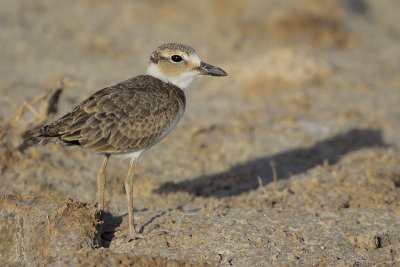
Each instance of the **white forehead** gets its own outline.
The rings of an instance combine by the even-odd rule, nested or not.
[[[186,54],[187,59],[186,57],[186,60],[192,62],[194,64],[199,66],[201,62],[201,61],[200,57],[196,54],[190,54],[188,57]]]

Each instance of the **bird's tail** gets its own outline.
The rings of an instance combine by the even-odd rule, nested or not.
[[[49,140],[49,138],[44,137],[41,133],[41,128],[36,128],[26,132],[22,135],[23,139],[23,141],[21,145],[20,144],[20,149],[24,150],[31,146],[41,144],[47,144]]]
[[[42,127],[37,127],[31,130],[29,130],[22,135],[23,139],[23,142],[21,146],[23,148],[27,148],[33,145],[41,144],[44,145],[48,143],[53,138],[59,136],[55,133],[54,129],[55,130],[52,124],[48,124],[50,125],[40,126]]]
[[[23,134],[23,146],[30,146],[42,143],[43,138],[42,137],[40,129],[42,128],[35,128],[37,129],[29,130]]]

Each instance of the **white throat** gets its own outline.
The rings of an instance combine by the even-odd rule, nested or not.
[[[147,74],[154,77],[159,79],[167,83],[170,83],[178,87],[184,91],[188,88],[188,87],[195,79],[198,73],[195,71],[184,72],[176,76],[169,76],[161,72],[159,68],[156,64],[152,63],[151,62],[147,70]]]

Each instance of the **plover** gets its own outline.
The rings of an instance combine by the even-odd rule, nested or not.
[[[105,156],[97,176],[98,188],[97,192],[98,210],[103,211],[105,207],[104,198],[106,168],[111,154],[130,158],[129,169],[125,178],[125,188],[128,205],[129,237],[133,239],[144,237],[135,230],[133,208],[133,179],[134,169],[142,153],[159,142],[177,125],[185,110],[186,101],[184,92],[187,88],[199,75],[226,76],[226,72],[220,68],[202,62],[195,49],[187,45],[176,43],[168,43],[160,46],[152,53],[146,75],[137,76],[98,91],[82,102],[70,112],[59,119],[40,128],[28,132],[24,141],[29,144],[46,143],[53,139],[65,145],[79,146]]]

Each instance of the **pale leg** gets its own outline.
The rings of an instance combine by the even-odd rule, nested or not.
[[[130,238],[134,239],[137,235],[136,231],[134,227],[134,223],[133,204],[133,182],[134,168],[136,164],[136,162],[131,160],[128,172],[125,178],[125,188],[128,205],[128,214],[129,234]]]
[[[127,174],[125,178],[125,188],[128,205],[128,215],[129,233],[129,237],[131,240],[148,238],[154,236],[166,233],[166,231],[164,230],[154,230],[149,233],[144,234],[142,233],[138,233],[135,229],[134,221],[133,198],[133,187],[134,169],[136,165],[137,161],[138,160],[132,160],[130,163],[129,169]]]
[[[97,207],[99,211],[104,211],[105,205],[104,197],[105,189],[106,178],[105,173],[107,165],[109,159],[109,155],[107,153],[104,157],[101,167],[98,172],[97,179],[97,204],[98,206]]]

